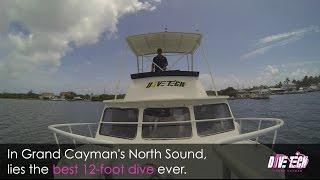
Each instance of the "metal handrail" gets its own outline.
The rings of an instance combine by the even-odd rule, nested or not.
[[[102,144],[111,143],[113,142],[108,142],[105,140],[103,140],[97,139],[93,137],[89,137],[81,135],[76,134],[58,129],[58,127],[74,126],[89,125],[94,125],[98,123],[70,123],[68,124],[60,124],[52,125],[48,126],[48,129],[52,131],[56,142],[59,146],[59,140],[58,142],[57,134],[59,134],[69,138],[75,141],[79,141],[77,142],[92,144],[92,143],[97,144]]]
[[[277,134],[277,130],[284,124],[283,120],[279,119],[271,118],[239,118],[237,119],[239,122],[240,126],[240,130],[239,130],[241,133],[241,127],[242,121],[252,121],[259,120],[258,129],[257,131],[241,134],[237,136],[224,139],[217,143],[218,144],[228,144],[240,141],[246,139],[256,138],[256,143],[258,142],[259,136],[267,133],[270,132],[274,131],[274,135],[272,143],[272,148],[270,149],[273,149],[276,140]],[[232,171],[237,177],[242,178],[258,178],[262,176],[257,172],[253,170],[248,170],[248,168],[238,163],[235,164],[233,160],[228,156],[230,155],[226,153],[221,149],[218,147],[220,146],[215,146],[213,149],[218,155],[221,159],[223,163],[223,174],[222,178],[226,179],[226,178],[230,179]],[[270,127],[261,130],[261,127],[262,121],[269,121],[274,122],[277,124]],[[282,179],[285,176],[281,176]]]
[[[180,121],[168,121],[164,122],[166,121],[152,122],[101,122],[99,123],[106,124],[114,124],[118,125],[117,124],[121,125],[122,124],[129,125],[133,125],[137,124],[137,125],[154,124],[180,124],[196,122],[209,122],[216,121],[229,120],[234,118],[232,117],[228,117],[226,118],[219,118],[213,119],[197,120]]]
[[[237,118],[235,119],[240,121],[240,124],[242,124],[241,121],[254,121],[252,120],[267,121],[276,122],[277,124],[267,128],[261,129],[261,125],[258,127],[259,129],[255,131],[242,134],[238,135],[239,136],[234,136],[218,141],[217,144],[228,144],[241,141],[242,140],[254,138],[258,138],[261,135],[266,134],[273,131],[275,132],[274,134],[273,143],[271,144],[275,144],[275,142],[277,134],[277,129],[279,129],[284,124],[283,120],[275,118]],[[240,127],[240,132],[241,130],[241,125]],[[260,122],[259,123],[260,125]]]
[[[217,121],[233,119],[233,117],[228,117],[226,118],[220,118],[212,119],[198,120],[180,121],[176,121],[158,122],[100,122],[100,123],[105,124],[117,124],[121,125],[123,124],[128,125],[132,125],[139,124],[137,125],[152,124],[178,124],[183,123],[200,122],[204,122]],[[50,127],[57,127],[74,126],[90,125],[94,125],[99,123],[68,123],[69,124],[58,124],[48,126]]]
[[[57,144],[60,145],[58,140],[57,135],[58,134],[65,136],[72,139],[74,142],[77,141],[82,143],[95,144],[113,144],[116,142],[94,138],[91,131],[90,126],[99,123],[71,123],[69,124],[59,124],[48,126],[49,130],[53,131],[54,136]],[[254,131],[229,137],[219,141],[214,142],[214,144],[230,144],[244,140],[247,140],[252,138],[256,138],[256,143],[260,136],[268,133],[274,131],[274,135],[272,145],[272,150],[277,136],[277,130],[284,124],[283,120],[274,118],[238,118],[234,120],[239,121],[239,130],[241,134],[241,129],[242,121],[259,121],[258,128],[256,131]],[[250,177],[260,177],[253,171],[247,171],[249,172],[243,171],[242,166],[235,165],[225,153],[221,152],[216,146],[215,150],[218,154],[221,159],[223,163],[223,178],[231,178],[231,172],[233,172],[236,176],[249,178]],[[186,121],[164,122],[129,122],[131,124],[143,125],[144,124],[161,124],[182,123],[201,122],[218,121],[230,119],[231,118],[221,118],[217,119],[195,120]],[[90,133],[91,137],[84,136],[72,133],[71,126],[81,126],[83,125],[87,125]],[[263,121],[275,122],[276,124],[266,128],[262,129],[261,130],[261,126]],[[102,122],[109,124],[124,124],[128,122]],[[58,129],[58,127],[69,127],[69,132]],[[147,142],[150,143],[150,141]]]
[[[75,140],[84,143],[95,143],[99,144],[108,143],[113,143],[108,141],[94,138],[90,128],[91,125],[96,125],[99,123],[71,123],[67,124],[58,124],[48,126],[49,130],[53,131],[56,142],[59,144],[58,139],[56,135],[59,134],[71,138],[75,143]],[[255,121],[259,120],[259,125],[258,130],[242,134],[236,136],[232,136],[218,141],[213,143],[220,144],[228,144],[237,142],[253,138],[256,138],[256,142],[260,136],[273,131],[275,132],[272,145],[274,144],[276,139],[277,134],[277,130],[284,124],[283,120],[274,118],[237,118],[234,120],[240,120],[239,125],[243,121]],[[203,122],[218,121],[231,119],[232,117],[226,118],[209,119],[201,120],[180,121],[160,122],[100,122],[107,124],[136,124],[140,126],[146,124],[179,124],[195,122]],[[72,130],[69,132],[58,129],[60,127],[69,127],[69,131],[71,128],[71,126],[82,126],[87,124],[91,137],[84,136],[72,133]],[[267,121],[276,122],[276,125],[262,129],[261,130],[261,125],[262,121]],[[240,129],[241,132],[241,126]]]

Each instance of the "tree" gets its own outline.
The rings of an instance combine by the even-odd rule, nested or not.
[[[237,96],[238,91],[232,87],[228,87],[228,88],[221,90],[217,93],[220,95],[227,95],[231,97],[233,97]]]
[[[33,93],[33,91],[31,90],[30,91],[29,90],[27,94],[29,95],[32,95]]]
[[[297,82],[294,78],[292,81],[293,84],[297,84],[298,80]]]
[[[288,85],[290,82],[290,78],[289,80],[288,76],[284,82],[284,84]]]
[[[280,82],[273,87],[277,88],[281,88],[282,86],[282,82]]]
[[[38,99],[39,97],[39,95],[35,93],[34,94],[32,90],[31,90],[29,91],[28,91],[26,95],[22,95],[23,97],[21,98],[33,98]]]
[[[69,92],[69,93],[65,95],[65,99],[70,100],[74,99],[75,96],[77,96],[77,94],[73,92]]]

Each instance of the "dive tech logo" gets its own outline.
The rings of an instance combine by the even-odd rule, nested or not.
[[[146,88],[157,87],[171,86],[176,87],[184,87],[186,83],[181,81],[173,80],[175,81],[153,81],[148,83],[146,87]]]
[[[268,168],[276,170],[291,172],[302,172],[302,169],[304,169],[307,167],[309,160],[308,156],[304,155],[298,151],[293,156],[289,156],[282,154],[276,154],[272,156],[270,156],[268,164]]]

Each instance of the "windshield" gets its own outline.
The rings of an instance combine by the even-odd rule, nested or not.
[[[138,109],[132,108],[106,108],[103,115],[103,120],[100,125],[100,129],[99,134],[102,135],[112,136],[121,138],[125,138],[132,139],[136,137],[137,129],[137,124],[108,124],[108,122],[138,122]]]
[[[169,138],[180,138],[191,137],[192,131],[191,124],[190,122],[186,123],[182,123],[180,122],[186,121],[190,121],[190,116],[189,109],[186,107],[176,107],[174,108],[148,108],[144,110],[143,121],[144,122],[176,122],[178,123],[150,124],[144,124],[142,127],[142,137],[145,138],[168,139]]]
[[[196,106],[194,108],[195,116],[195,120],[203,120],[214,119],[225,118],[227,119],[215,121],[199,122],[196,123],[197,131],[199,135],[204,136],[211,135],[215,134],[229,131],[234,130],[234,126],[233,119],[230,112],[229,108],[227,104],[210,104],[206,105],[202,105]]]

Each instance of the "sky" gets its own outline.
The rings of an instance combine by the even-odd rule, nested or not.
[[[187,0],[131,0],[93,0],[89,1],[79,0],[15,0],[1,0],[0,5],[0,92],[15,92],[22,93],[32,90],[36,92],[47,92],[74,91],[78,93],[113,93],[117,91],[116,84],[120,81],[119,90],[124,93],[130,82],[130,74],[136,73],[136,59],[132,53],[125,50],[127,46],[125,40],[127,36],[151,32],[171,31],[194,32],[199,32],[203,34],[202,44],[218,89],[229,87],[241,88],[264,84],[269,85],[282,81],[287,77],[291,79],[300,79],[306,76],[320,75],[320,1],[316,0],[303,1],[299,0],[259,0],[199,0],[195,1]],[[203,59],[203,55],[198,50],[195,56],[195,69],[200,71],[200,78],[207,90],[211,88],[208,67]],[[169,67],[177,58],[169,56]],[[178,68],[185,67],[184,61],[179,61]],[[150,70],[149,64],[145,62],[145,70]]]

